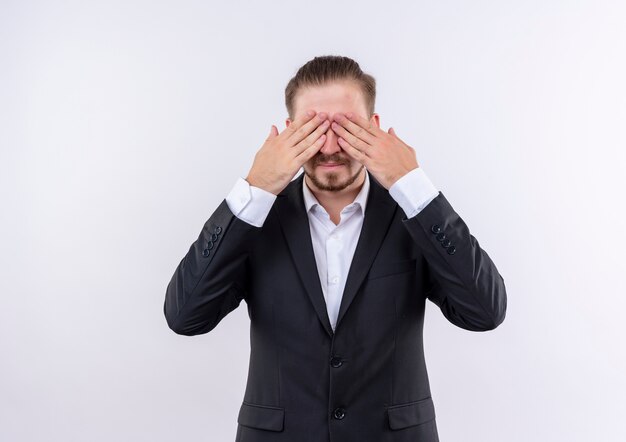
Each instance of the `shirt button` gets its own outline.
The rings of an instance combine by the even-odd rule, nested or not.
[[[336,419],[340,420],[344,418],[345,416],[345,409],[341,408],[336,408],[333,412],[333,417]]]
[[[341,358],[336,356],[335,356],[333,357],[332,357],[330,362],[332,367],[337,368],[341,366],[343,362]]]
[[[339,282],[339,278],[340,277],[336,276],[332,278],[331,282],[333,283],[337,283]]]

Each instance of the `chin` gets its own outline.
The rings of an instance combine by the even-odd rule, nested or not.
[[[315,167],[312,172],[306,169],[304,171],[309,178],[309,179],[318,189],[328,191],[339,191],[343,190],[352,184],[358,177],[363,166],[354,171],[350,168],[350,164],[338,169],[344,169],[338,171],[330,170],[326,171],[319,167]]]

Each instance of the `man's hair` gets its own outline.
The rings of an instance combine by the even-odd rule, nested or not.
[[[294,102],[297,94],[301,89],[311,86],[322,86],[335,81],[352,81],[359,87],[362,92],[368,114],[367,117],[370,118],[374,112],[376,93],[376,82],[374,77],[362,71],[358,63],[353,59],[343,56],[326,55],[315,57],[300,67],[296,74],[288,83],[285,90],[285,102],[289,117],[293,122],[295,115]]]

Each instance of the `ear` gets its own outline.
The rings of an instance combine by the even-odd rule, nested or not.
[[[371,118],[370,119],[379,129],[380,127],[380,118],[379,114],[375,113],[373,113]]]
[[[289,128],[289,126],[291,122],[290,118],[286,118],[285,123],[287,128],[288,126]]]

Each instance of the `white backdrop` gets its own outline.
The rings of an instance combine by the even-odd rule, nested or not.
[[[425,349],[441,440],[446,442],[625,441],[625,300],[624,177],[626,138],[626,6],[623,1],[454,1],[356,2],[60,1],[0,1],[0,190],[1,194],[0,431],[1,441],[233,441],[248,368],[249,324],[245,301],[208,334],[194,337],[177,336],[167,326],[163,314],[164,291],[177,265],[238,176],[245,176],[272,125],[285,129],[284,88],[299,66],[317,55],[347,55],[378,80],[377,107],[383,129],[393,126],[400,138],[415,148],[421,166],[469,226],[505,278],[509,299],[507,319],[496,331],[472,333],[449,324],[435,305],[428,302],[425,330]]]

